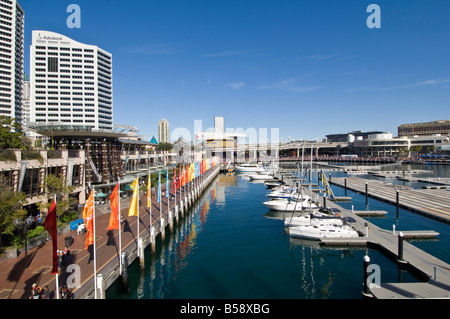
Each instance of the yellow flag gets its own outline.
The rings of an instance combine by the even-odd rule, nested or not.
[[[148,176],[147,193],[147,207],[150,208],[151,206],[151,176],[150,171]]]
[[[131,199],[131,203],[130,203],[128,216],[138,216],[139,207],[138,206],[139,200],[138,195],[139,191],[139,187],[138,182],[139,178],[135,178],[137,179],[130,185],[133,190],[133,194]]]

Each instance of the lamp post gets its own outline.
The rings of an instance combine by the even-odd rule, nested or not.
[[[21,221],[20,219],[16,219],[14,222],[16,226],[18,229],[23,231],[23,233],[25,240],[25,267],[27,270],[28,266],[28,256],[27,258],[28,252],[28,247],[27,242],[28,244],[27,235],[28,227],[30,226],[33,221],[33,218],[30,216],[28,216],[25,220]]]

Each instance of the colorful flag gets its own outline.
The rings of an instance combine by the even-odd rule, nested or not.
[[[169,198],[169,192],[170,194],[169,189],[170,191],[169,187],[169,183],[168,172],[168,168],[166,171],[166,198]]]
[[[117,183],[110,196],[111,213],[108,228],[108,230],[119,229],[120,224],[119,217],[119,183]]]
[[[43,225],[50,235],[52,239],[53,261],[52,265],[53,263],[51,274],[53,275],[58,273],[57,250],[57,226],[56,209],[56,205],[55,200],[53,200],[48,213],[45,221]]]
[[[176,193],[177,185],[176,171],[176,167],[174,168],[173,179],[173,191],[174,195]]]
[[[161,201],[161,171],[159,171],[158,186],[158,194],[157,203],[160,203]]]
[[[88,245],[94,244],[95,237],[94,239],[94,220],[93,222],[94,216],[94,190],[92,190],[86,203],[84,207],[82,215],[86,228],[87,231],[86,236],[85,245],[84,249],[88,249]]]
[[[147,193],[147,207],[150,208],[151,206],[151,176],[150,171],[148,176]]]
[[[137,176],[136,180],[129,186],[133,189],[133,194],[131,200],[131,202],[129,208],[128,216],[138,216],[139,210],[139,179]]]

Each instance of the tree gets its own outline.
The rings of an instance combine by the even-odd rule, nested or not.
[[[7,117],[2,115],[0,118],[0,149],[18,149],[23,148],[22,139],[23,132],[22,131],[21,125],[12,118]]]
[[[74,206],[76,204],[76,200],[69,197],[69,194],[73,192],[74,186],[66,186],[65,182],[62,177],[58,177],[54,175],[49,175],[44,178],[42,186],[46,189],[45,193],[47,194],[47,201],[37,204],[40,211],[48,211],[52,202],[56,194],[57,208],[57,216],[59,217],[63,215],[68,212],[70,207]]]
[[[159,143],[156,148],[158,150],[171,150],[173,147],[174,146],[170,143]]]
[[[1,240],[1,234],[12,234],[15,229],[14,221],[17,219],[23,219],[26,217],[27,213],[23,206],[26,202],[26,197],[24,193],[20,192],[14,192],[13,188],[10,186],[5,178],[1,178],[0,181],[0,242]]]

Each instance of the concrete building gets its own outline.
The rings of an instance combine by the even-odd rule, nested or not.
[[[60,34],[52,32],[34,30],[32,34],[32,43],[30,53],[30,72],[31,102],[30,123],[59,123],[68,125],[81,126],[96,129],[113,130],[113,106],[112,55],[96,46],[80,43]]]
[[[344,133],[332,134],[326,135],[326,142],[332,143],[347,142],[351,143],[355,140],[362,140],[367,139],[369,135],[388,133],[384,131],[371,131],[367,132],[359,131],[352,131],[354,132]]]
[[[22,81],[24,69],[23,61],[24,51],[24,11],[16,0],[0,0],[0,93],[0,114],[12,118],[16,118],[19,123],[21,123],[22,91]]]
[[[161,119],[158,126],[158,131],[159,143],[170,143],[170,135],[169,124],[167,120],[165,119]]]
[[[367,139],[362,140],[355,140],[352,144],[353,149],[357,155],[365,157],[388,157],[397,156],[403,153],[407,153],[409,150],[411,145],[409,139],[405,137],[394,138],[391,133],[384,133],[380,134],[372,134],[368,135]]]
[[[421,123],[403,124],[398,127],[398,136],[431,136],[437,134],[446,135],[450,135],[450,120],[439,120],[437,121],[425,122]]]

